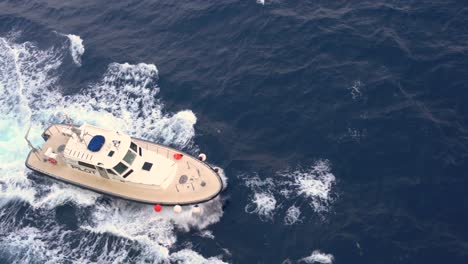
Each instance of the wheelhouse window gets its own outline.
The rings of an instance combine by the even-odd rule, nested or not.
[[[126,178],[132,173],[133,173],[133,171],[131,168],[126,174],[121,177]]]
[[[153,165],[152,163],[147,162],[146,161],[142,167],[143,170],[150,171]]]
[[[132,165],[133,162],[136,156],[137,155],[130,150],[128,150],[128,151],[124,157],[123,160],[130,165]]]
[[[136,153],[137,153],[137,149],[138,149],[137,145],[133,142],[131,142],[130,148]]]
[[[95,166],[92,165],[84,162],[78,161],[78,165],[86,167],[93,169],[96,169]]]
[[[118,162],[120,163],[118,164],[114,167],[114,169],[117,173],[121,174],[126,171],[128,167],[124,164],[122,162]]]

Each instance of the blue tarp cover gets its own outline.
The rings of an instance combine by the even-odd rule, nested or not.
[[[97,135],[92,138],[87,147],[89,151],[96,152],[100,150],[104,144],[105,140],[104,136],[100,135]]]

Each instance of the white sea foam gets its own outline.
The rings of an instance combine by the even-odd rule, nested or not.
[[[257,3],[263,5],[265,5],[265,0],[256,0]]]
[[[213,231],[207,230],[201,230],[203,231],[199,232],[199,236],[206,238],[212,239],[216,238],[215,237],[212,232]]]
[[[80,232],[80,238],[73,247],[69,247],[69,240],[76,240],[74,232],[62,229],[51,221],[49,225],[49,229],[45,232],[33,227],[25,227],[10,233],[1,240],[0,247],[0,253],[3,259],[7,259],[11,262],[20,263],[60,263],[65,260],[74,263],[122,263],[131,261],[137,263],[224,263],[220,257],[214,257],[206,258],[191,249],[184,249],[170,253],[169,251],[172,241],[165,241],[165,237],[159,235],[160,242],[170,242],[167,246],[156,243],[152,240],[147,238],[147,233],[154,232],[161,232],[164,234],[174,234],[170,225],[164,227],[156,222],[150,222],[158,228],[149,229],[145,231],[137,226],[134,226],[140,230],[141,235],[132,236],[133,239],[129,239],[128,234],[123,232],[114,237],[115,228],[108,232],[99,233],[92,230],[84,230]],[[138,256],[131,256],[132,249],[139,252]],[[176,240],[174,236],[168,239],[172,239]]]
[[[223,169],[218,167],[218,174],[221,178],[223,185],[223,190],[227,188],[228,184],[228,179]]]
[[[348,132],[347,132],[346,136],[352,139],[353,141],[360,142],[367,136],[367,132],[365,129],[347,128]]]
[[[203,214],[199,217],[193,217],[190,213],[191,206],[183,206],[183,213],[177,214],[172,211],[172,207],[164,207],[160,213],[154,213],[152,206],[141,205],[121,200],[113,200],[108,204],[99,204],[93,212],[90,225],[84,225],[82,228],[98,234],[110,233],[119,237],[123,237],[139,243],[144,249],[146,255],[151,256],[157,256],[159,260],[166,260],[174,258],[178,259],[178,255],[169,254],[169,248],[177,241],[175,231],[177,228],[187,230],[194,228],[203,232],[208,225],[218,221],[222,215],[222,204],[218,198],[199,206],[202,208]],[[197,253],[193,252],[197,256],[201,256]]]
[[[261,179],[258,175],[256,175],[251,177],[247,176],[241,176],[244,180],[244,184],[248,187],[254,190],[263,190],[272,191],[275,187],[276,184],[272,178]]]
[[[95,203],[101,195],[50,180],[45,184],[34,184],[26,175],[24,160],[29,150],[23,136],[31,124],[30,138],[35,146],[41,143],[40,133],[50,122],[61,122],[64,113],[74,119],[77,125],[86,122],[104,127],[122,130],[136,136],[184,148],[192,147],[196,117],[189,109],[172,115],[163,113],[163,104],[157,97],[159,90],[157,86],[158,71],[155,65],[142,63],[138,65],[111,63],[101,80],[79,95],[61,96],[57,82],[57,69],[63,62],[63,49],[52,49],[42,50],[28,42],[18,44],[9,39],[0,38],[0,113],[0,183],[2,190],[0,194],[0,206],[5,206],[9,201],[19,199],[30,203],[33,209],[50,210],[69,201],[79,207],[90,207],[91,213],[86,221],[78,224],[82,234],[78,247],[69,248],[68,232],[58,227],[52,230],[43,230],[27,227],[16,231],[0,243],[1,251],[17,255],[12,259],[27,262],[32,259],[54,263],[69,259],[84,263],[88,262],[92,255],[100,263],[121,262],[129,259],[129,247],[141,252],[142,262],[175,261],[221,261],[217,258],[206,259],[190,249],[171,253],[171,249],[176,242],[176,230],[186,230],[195,229],[201,232],[211,224],[219,221],[222,215],[222,200],[218,198],[201,206],[204,213],[199,217],[191,217],[189,206],[180,214],[173,213],[171,208],[165,208],[161,214],[156,214],[151,207],[115,199],[107,203]],[[50,221],[50,226],[54,226],[55,218],[47,218],[40,221]],[[85,250],[89,248],[99,248],[107,243],[103,250]]]
[[[74,62],[79,66],[81,66],[81,57],[83,54],[85,50],[83,43],[83,41],[80,36],[75,35],[71,34],[69,34],[65,36],[67,36],[70,42],[70,52]]]
[[[73,109],[80,109],[80,112],[86,112],[100,115],[108,118],[99,118],[100,122],[104,121],[106,123],[100,125],[104,127],[110,126],[115,128],[115,123],[120,124],[119,127],[134,136],[157,141],[164,144],[173,144],[179,147],[189,147],[192,143],[192,139],[195,135],[194,126],[197,120],[196,117],[191,110],[183,110],[171,116],[162,113],[163,104],[159,100],[155,99],[159,91],[156,83],[158,76],[158,71],[155,65],[141,63],[136,65],[111,63],[105,74],[103,80],[80,96],[67,97],[65,101],[67,105],[75,106]],[[72,118],[80,120],[80,118],[71,113]],[[98,120],[85,120],[91,123]],[[117,118],[119,121],[115,122]]]
[[[2,242],[0,245],[0,252],[3,258],[7,258],[12,263],[56,263],[59,259],[58,254],[59,248],[52,249],[47,246],[47,242],[41,238],[41,232],[37,228],[27,227],[17,231],[17,232],[8,234],[6,237],[2,238]]]
[[[2,205],[13,199],[20,199],[32,203],[34,199],[36,192],[27,178],[25,172],[24,160],[29,150],[27,145],[23,138],[32,120],[36,117],[29,105],[40,107],[44,104],[36,98],[49,91],[56,78],[47,76],[49,72],[56,70],[61,62],[55,55],[53,50],[37,50],[33,44],[28,42],[20,44],[10,43],[8,39],[0,38],[0,95],[0,114],[2,118],[0,122],[0,157],[1,163],[0,170],[2,190],[0,197]],[[33,142],[39,142],[41,126],[33,123],[30,133],[36,135],[31,138]]]
[[[62,183],[56,183],[51,186],[46,195],[44,195],[36,200],[33,205],[36,208],[47,208],[52,209],[60,205],[70,202],[80,206],[89,206],[94,205],[97,199],[100,195],[94,192],[86,190],[72,186],[66,186]]]
[[[196,252],[193,251],[188,249],[184,249],[182,250],[171,254],[171,260],[177,263],[185,264],[219,264],[226,263],[216,257],[212,257],[207,259],[202,256]]]
[[[260,219],[264,221],[272,220],[277,206],[277,202],[273,193],[274,191],[275,184],[272,178],[268,178],[263,180],[257,175],[250,177],[245,175],[240,177],[244,180],[244,184],[252,190],[253,194],[250,198],[249,203],[245,207],[245,212],[259,215]]]
[[[362,95],[361,89],[363,85],[361,81],[358,80],[353,82],[352,86],[351,86],[347,88],[350,92],[353,99],[355,100],[363,96]]]
[[[326,160],[319,160],[311,167],[307,169],[298,169],[291,171],[280,172],[281,175],[293,180],[293,182],[286,182],[287,187],[285,188],[293,187],[298,196],[302,196],[309,200],[312,207],[316,212],[321,212],[328,211],[330,203],[333,201],[332,188],[334,186],[336,178],[331,172],[330,166],[330,162]]]
[[[174,226],[168,221],[160,216],[155,214],[150,206],[141,205],[121,200],[113,200],[108,204],[98,204],[92,214],[90,225],[83,225],[82,228],[97,234],[109,233],[114,235],[132,240],[137,241],[148,249],[151,248],[164,258],[168,256],[170,250],[166,249],[177,241],[174,233]]]
[[[312,208],[315,212],[320,213],[328,211],[335,196],[333,190],[335,183],[335,177],[331,172],[330,162],[326,160],[318,160],[314,165],[304,169],[303,167],[277,172],[275,177],[262,179],[259,175],[239,175],[245,186],[251,190],[252,194],[249,202],[245,208],[245,212],[258,214],[262,220],[272,220],[275,213],[280,207],[290,204],[283,220],[286,225],[290,225],[301,221],[300,215],[301,213],[300,207],[296,205],[298,199],[305,200]],[[283,196],[286,200],[277,205],[277,196]]]
[[[334,257],[332,254],[327,254],[322,252],[318,250],[314,250],[310,256],[301,259],[299,260],[309,264],[318,263],[325,264],[329,264],[333,263]]]
[[[294,205],[290,206],[286,212],[286,216],[284,218],[284,223],[287,225],[292,225],[298,222],[301,222],[300,216],[301,214],[300,208]]]
[[[76,196],[69,196],[67,192],[54,189],[56,195],[51,194],[48,198],[41,198],[35,201],[38,192],[42,192],[39,186],[33,186],[26,176],[26,169],[24,165],[24,160],[29,150],[23,136],[31,125],[30,138],[37,147],[41,141],[40,136],[45,125],[49,120],[51,113],[59,109],[63,98],[60,94],[54,91],[57,79],[56,71],[61,64],[63,59],[58,50],[52,49],[40,50],[32,43],[28,42],[17,44],[5,38],[0,38],[0,93],[5,96],[0,97],[0,114],[3,118],[0,122],[0,155],[1,161],[0,172],[3,191],[0,196],[3,204],[12,199],[21,199],[30,203],[42,205],[41,199],[47,199],[53,204],[55,198],[59,204],[64,201],[63,195],[68,196],[65,200],[80,199]]]
[[[252,198],[251,203],[250,203],[246,205],[245,210],[248,213],[255,213],[259,215],[261,220],[268,220],[273,218],[275,207],[276,209],[276,204],[277,202],[274,196],[270,193],[263,192],[261,193],[254,193],[253,200]]]

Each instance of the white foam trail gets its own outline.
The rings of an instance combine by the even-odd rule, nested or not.
[[[157,244],[150,240],[145,240],[137,235],[132,239],[127,239],[125,232],[119,236],[109,236],[116,231],[110,232],[98,233],[94,231],[86,231],[80,232],[80,237],[76,244],[72,247],[68,247],[70,239],[76,239],[75,234],[71,231],[63,229],[51,222],[46,233],[34,227],[26,227],[15,231],[2,238],[0,245],[0,252],[2,259],[6,259],[13,263],[62,263],[65,259],[71,263],[126,263],[130,262],[141,263],[223,263],[220,257],[215,257],[205,258],[198,253],[190,249],[184,249],[170,254],[168,248],[173,244],[169,244],[167,247]],[[152,222],[160,228],[148,230],[148,232],[157,231],[167,234],[171,233],[166,230],[156,223]],[[136,256],[131,256],[132,249],[140,253]]]
[[[70,202],[80,206],[90,206],[94,205],[97,199],[100,195],[94,192],[68,185],[66,186],[62,183],[56,183],[50,187],[50,191],[45,195],[37,199],[33,205],[36,208],[45,208],[52,209],[60,205]]]
[[[83,41],[80,36],[75,35],[71,34],[69,34],[65,36],[67,36],[70,42],[70,52],[74,62],[79,66],[81,66],[81,57],[83,54],[85,50],[83,43]]]
[[[0,249],[3,258],[7,258],[12,263],[57,263],[58,259],[57,257],[59,249],[52,249],[47,246],[47,242],[41,239],[41,232],[36,228],[30,227],[26,227],[14,233],[11,233],[4,237]]]
[[[171,260],[177,263],[185,264],[219,264],[226,263],[216,257],[212,257],[207,259],[202,256],[199,254],[191,250],[187,249],[182,250],[171,254]]]
[[[322,252],[318,250],[314,250],[310,256],[301,259],[299,260],[309,264],[318,263],[325,264],[329,264],[333,263],[334,257],[332,254],[327,254]]]
[[[256,0],[257,4],[265,5],[265,0],[257,0],[257,2]]]
[[[161,221],[160,217],[150,213],[151,207],[146,206],[146,211],[144,206],[119,200],[112,200],[109,205],[103,204],[99,204],[93,212],[91,225],[85,225],[81,227],[96,234],[101,234],[108,233],[134,241],[137,241],[144,249],[146,253],[155,256],[159,260],[167,259],[169,255],[169,247],[177,241],[174,232],[174,226],[168,221]]]
[[[192,140],[195,134],[194,127],[197,119],[191,110],[181,111],[172,116],[166,115],[162,112],[163,104],[155,98],[159,92],[156,82],[158,75],[158,71],[155,65],[141,63],[136,65],[111,63],[105,74],[103,80],[80,96],[67,97],[65,103],[80,111],[76,114],[91,113],[95,116],[105,114],[98,120],[103,124],[99,126],[115,128],[116,118],[120,128],[134,136],[157,141],[163,144],[171,144],[181,147],[187,147],[192,145]],[[80,120],[79,116],[70,113],[73,119]]]
[[[35,116],[28,105],[44,106],[39,98],[50,89],[56,78],[47,75],[60,66],[60,61],[54,54],[52,49],[43,51],[36,49],[32,43],[14,44],[4,38],[0,38],[0,95],[0,114],[2,118],[0,122],[0,157],[1,163],[0,170],[2,190],[0,197],[2,205],[13,199],[21,199],[31,203],[34,199],[36,191],[26,177],[25,172],[24,160],[29,150],[27,144],[23,138],[31,121]],[[34,123],[31,129],[32,141],[37,143],[41,133],[41,126]]]
[[[157,123],[156,126],[162,133],[157,136],[163,144],[170,144],[175,143],[178,145],[184,146],[189,144],[194,135],[194,126],[197,120],[196,117],[191,110],[185,110],[175,114],[175,115],[169,118],[166,117],[160,120],[160,123]]]
[[[286,210],[286,215],[284,219],[284,223],[287,225],[292,225],[298,222],[301,222],[300,216],[301,214],[300,208],[294,205],[290,207],[289,207],[287,211]]]
[[[108,233],[121,237],[136,241],[145,249],[145,254],[151,256],[157,256],[159,260],[175,259],[179,260],[180,255],[176,254],[169,254],[169,248],[176,243],[175,228],[179,228],[187,231],[191,228],[195,228],[204,232],[204,228],[213,223],[218,222],[223,213],[221,200],[217,198],[209,202],[201,205],[203,213],[200,217],[192,217],[190,213],[191,206],[183,206],[183,213],[177,214],[172,211],[172,207],[167,206],[163,208],[162,213],[154,213],[152,206],[142,205],[120,200],[112,200],[110,204],[99,204],[93,212],[91,225],[84,225],[82,228],[99,234]],[[197,253],[192,251],[195,256],[202,257]]]
[[[56,71],[61,64],[63,58],[58,50],[52,49],[40,50],[32,43],[28,42],[17,44],[5,38],[0,38],[0,93],[5,96],[0,98],[0,114],[5,118],[0,121],[0,155],[1,161],[0,172],[3,191],[0,195],[3,205],[12,199],[21,199],[34,205],[36,197],[43,191],[40,185],[34,187],[26,176],[27,170],[24,165],[24,161],[29,151],[27,144],[23,138],[29,126],[31,125],[30,138],[37,147],[42,141],[40,136],[53,112],[62,107],[63,97],[56,91]],[[79,205],[80,196],[68,196],[67,200],[75,200]],[[52,195],[49,199],[56,198],[58,203],[63,202],[61,195]],[[68,195],[66,191],[62,191],[62,195]],[[38,205],[43,205],[40,199]]]
[[[93,225],[86,228],[92,229],[98,232],[108,232],[107,227],[114,226],[126,230],[121,234],[137,234],[139,230],[149,230],[153,227],[150,221],[169,224],[183,230],[189,231],[192,228],[202,230],[212,224],[219,221],[223,213],[222,208],[222,202],[219,197],[208,202],[199,205],[203,213],[197,217],[191,216],[191,210],[192,206],[183,206],[183,212],[178,214],[173,212],[171,206],[164,206],[163,210],[159,213],[154,212],[152,206],[142,205],[120,200],[112,200],[110,205],[102,205],[96,208],[93,214]],[[132,225],[138,225],[137,229]],[[107,217],[112,214],[114,217]],[[131,222],[127,226],[126,222]],[[119,208],[117,211],[115,208]],[[106,221],[100,221],[106,219]]]

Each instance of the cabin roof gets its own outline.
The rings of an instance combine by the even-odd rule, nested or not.
[[[78,128],[72,128],[73,132],[69,132],[71,135],[65,147],[64,154],[65,158],[99,166],[105,168],[111,168],[118,164],[123,158],[129,149],[131,142],[130,136],[121,132],[108,130],[100,128],[88,124],[84,124]]]

